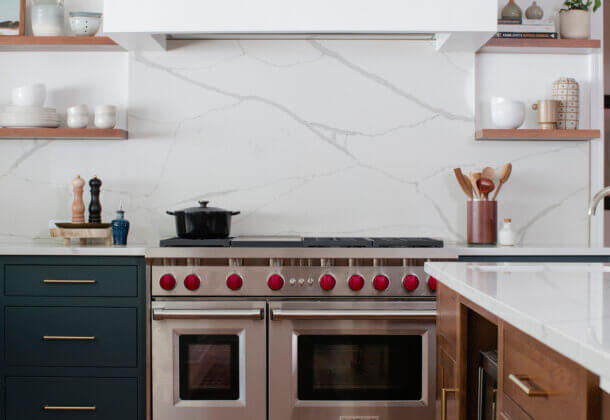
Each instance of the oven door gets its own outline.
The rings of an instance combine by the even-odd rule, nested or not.
[[[269,420],[275,420],[433,420],[435,411],[435,302],[272,302],[270,306],[269,349]]]
[[[265,302],[212,302],[190,301],[177,302],[157,301],[152,303],[152,415],[154,419],[202,420],[206,418],[222,420],[237,419],[266,420],[266,329],[264,320]]]

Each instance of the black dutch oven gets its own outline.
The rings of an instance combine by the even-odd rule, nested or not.
[[[235,212],[213,207],[208,207],[208,201],[199,201],[200,206],[174,211],[168,211],[166,213],[175,217],[177,235],[181,238],[188,239],[219,239],[229,237],[232,216],[240,214],[240,211]]]

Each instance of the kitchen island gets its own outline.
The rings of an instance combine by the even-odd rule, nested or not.
[[[434,262],[425,264],[425,272],[439,280],[437,332],[437,361],[439,396],[444,398],[442,410],[451,418],[471,418],[476,408],[476,374],[480,352],[498,350],[498,412],[506,418],[569,418],[600,419],[602,401],[607,402],[610,389],[610,264],[498,263],[472,263]]]

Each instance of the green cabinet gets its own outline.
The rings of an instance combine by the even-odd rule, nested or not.
[[[145,375],[146,329],[146,286],[144,257],[122,257],[6,256],[0,258],[0,334],[4,338],[0,344],[3,356],[0,362],[0,420],[39,419],[144,420],[146,415],[146,379]]]

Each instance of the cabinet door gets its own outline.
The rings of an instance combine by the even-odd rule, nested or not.
[[[445,352],[443,348],[439,347],[437,357],[437,420],[459,420],[459,395],[457,391],[458,385],[456,367],[456,362]]]

